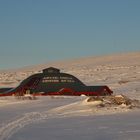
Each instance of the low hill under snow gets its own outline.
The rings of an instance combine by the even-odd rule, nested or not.
[[[0,100],[0,140],[41,140],[45,139],[60,140],[68,140],[73,139],[86,140],[84,139],[91,140],[105,139],[112,140],[123,140],[128,139],[139,140],[140,134],[140,112],[139,108],[130,109],[129,107],[122,104],[117,106],[105,104],[105,106],[102,106],[101,101],[87,102],[87,97],[40,97],[36,100],[18,100],[13,97],[1,97]],[[70,61],[61,62],[53,63],[21,69],[3,72],[0,72],[0,87],[8,87],[15,86],[21,81],[28,76],[37,72],[44,68],[52,66],[62,69],[63,72],[66,72],[74,75],[80,79],[88,85],[107,85],[113,90],[115,95],[122,94],[132,99],[140,100],[140,52],[135,53],[131,53],[105,56],[84,58]],[[106,99],[105,103],[109,101]]]

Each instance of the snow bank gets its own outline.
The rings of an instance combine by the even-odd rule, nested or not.
[[[111,97],[107,98],[96,99],[90,99],[86,97],[41,97],[37,100],[18,100],[13,97],[0,97],[0,140],[28,140],[39,140],[40,138],[45,139],[78,139],[78,138],[82,140],[87,139],[91,140],[94,138],[95,140],[102,139],[115,139],[119,140],[126,139],[130,139],[139,140],[140,124],[139,118],[140,118],[139,104],[140,96],[140,52],[136,53],[132,53],[128,54],[107,56],[99,57],[92,57],[66,62],[47,65],[43,65],[38,67],[33,68],[24,70],[21,69],[16,71],[4,72],[0,72],[0,86],[3,87],[11,86],[9,87],[16,86],[21,81],[30,75],[35,73],[40,70],[49,66],[54,66],[60,68],[65,72],[67,72],[79,78],[88,85],[108,85],[114,92],[114,96],[117,95],[114,101]],[[119,100],[122,98],[122,94],[126,97],[129,102],[123,99]],[[67,124],[70,128],[65,128]],[[38,129],[34,128],[38,127]]]

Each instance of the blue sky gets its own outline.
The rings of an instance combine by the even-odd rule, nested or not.
[[[140,51],[140,0],[0,0],[0,69],[12,68],[43,63],[50,61],[61,60],[82,57],[115,53],[121,52]]]

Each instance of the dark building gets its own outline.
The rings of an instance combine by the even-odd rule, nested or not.
[[[44,69],[42,73],[35,74],[31,76],[24,80],[23,81],[18,87],[11,89],[7,91],[0,95],[9,95],[16,94],[18,93],[22,95],[26,93],[27,91],[32,94],[37,95],[68,95],[79,96],[83,94],[89,96],[96,96],[111,95],[112,93],[112,91],[106,86],[87,86],[82,82],[74,76],[66,73],[61,73],[60,70],[52,67],[46,69]]]

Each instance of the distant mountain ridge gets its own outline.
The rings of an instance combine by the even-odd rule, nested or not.
[[[0,87],[14,87],[18,85],[23,79],[25,79],[31,75],[42,71],[42,69],[50,67],[55,67],[59,69],[63,72],[69,73],[76,76],[84,82],[89,85],[100,85],[100,84],[104,85],[108,84],[112,88],[118,84],[126,82],[124,83],[129,83],[129,81],[133,82],[137,82],[139,85],[140,77],[140,52],[134,52],[132,53],[126,53],[116,54],[101,56],[88,57],[70,60],[69,60],[54,62],[32,66],[25,67],[18,69],[9,70],[3,71],[0,72]]]
[[[129,63],[132,62],[138,63],[133,60],[140,60],[140,51],[136,52],[122,53],[119,53],[107,55],[92,56],[80,58],[75,59],[71,59],[62,61],[63,60],[59,61],[50,62],[43,64],[35,65],[31,66],[27,66],[16,69],[2,70],[0,72],[8,71],[12,72],[11,71],[15,72],[16,71],[38,71],[50,66],[55,67],[61,68],[63,69],[69,67],[74,66],[78,67],[77,66],[87,65],[91,65],[95,64],[95,65],[99,64],[99,65],[104,62],[106,64],[113,63],[111,62],[120,63],[129,61]]]

